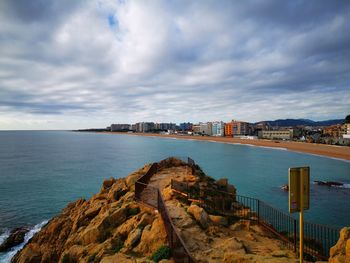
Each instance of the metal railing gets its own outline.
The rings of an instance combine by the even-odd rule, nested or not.
[[[135,199],[140,202],[157,209],[161,216],[166,230],[168,242],[172,252],[172,255],[176,263],[194,263],[196,262],[190,253],[179,233],[174,225],[170,216],[164,200],[161,193],[159,189],[149,185],[148,184],[152,176],[158,172],[159,164],[154,162],[145,175],[141,176],[135,183]]]
[[[290,215],[258,199],[244,196],[237,195],[227,192],[216,190],[214,195],[208,192],[206,194],[212,195],[204,198],[197,194],[193,195],[193,191],[188,183],[172,180],[171,187],[179,193],[185,198],[191,201],[197,199],[198,204],[208,211],[227,216],[232,220],[243,219],[252,221],[257,223],[278,237],[284,244],[287,247],[295,252],[299,250],[299,221],[294,218]],[[339,233],[340,229],[308,222],[304,222],[304,253],[307,260],[327,260],[329,257],[329,251],[332,246],[335,245],[339,237]]]
[[[191,188],[188,183],[172,180],[171,183],[172,188],[185,194],[184,197],[190,200],[198,200],[198,204],[211,211],[215,211],[232,217],[238,219],[250,220],[259,224],[269,231],[277,236],[287,247],[298,253],[299,243],[299,222],[290,215],[258,199],[234,194],[228,192],[216,190],[213,198],[206,198],[210,193],[192,193]],[[149,186],[148,183],[151,178],[158,170],[158,164],[154,162],[146,174],[139,178],[135,185],[135,198],[140,201],[154,208],[158,209],[163,219],[167,234],[169,244],[172,250],[174,258],[176,262],[195,262],[177,230],[174,226],[167,210],[166,206],[159,189]],[[329,257],[329,250],[336,243],[339,238],[339,228],[325,226],[308,222],[304,222],[304,251],[305,257],[309,260],[327,260]],[[193,172],[196,168],[195,162],[190,158],[180,158],[191,167]]]

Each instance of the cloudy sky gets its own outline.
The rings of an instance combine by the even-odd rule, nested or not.
[[[222,120],[240,119],[252,122],[280,118],[308,118],[316,120],[343,118],[350,113],[350,2],[346,0],[264,1],[143,1],[95,1],[1,0],[0,5],[0,129],[69,129],[107,126],[111,123],[131,123],[141,121],[171,122]]]

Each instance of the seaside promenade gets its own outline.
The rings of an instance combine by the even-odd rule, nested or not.
[[[133,136],[159,137],[162,138],[172,138],[186,140],[190,140],[207,141],[220,143],[237,144],[251,145],[261,147],[265,147],[289,150],[290,151],[299,152],[323,156],[345,160],[350,161],[350,147],[344,146],[327,145],[323,144],[309,143],[289,141],[274,141],[258,139],[241,139],[230,137],[199,136],[183,135],[177,135],[175,134],[167,135],[151,133],[136,133],[114,132],[104,132],[110,134],[119,134]]]

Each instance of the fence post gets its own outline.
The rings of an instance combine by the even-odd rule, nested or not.
[[[257,215],[258,219],[257,217],[258,223],[259,225],[260,223],[260,201],[261,200],[257,199]]]
[[[296,254],[297,250],[297,223],[295,218],[294,220],[294,251]]]

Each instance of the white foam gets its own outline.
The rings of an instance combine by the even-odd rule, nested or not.
[[[38,232],[40,231],[43,226],[47,224],[48,220],[44,220],[44,221],[34,226],[29,232],[25,234],[24,241],[24,242],[10,249],[11,250],[5,253],[1,254],[0,255],[0,263],[9,263],[14,255],[21,249],[22,249],[27,242]],[[4,234],[0,236],[5,236]]]
[[[0,235],[0,244],[2,244],[7,238],[10,234],[10,231],[9,230],[5,230],[5,232]]]

